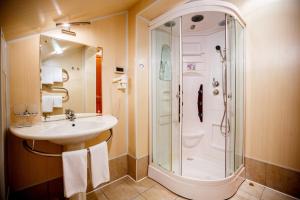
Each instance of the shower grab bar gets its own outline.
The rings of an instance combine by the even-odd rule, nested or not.
[[[23,140],[23,147],[29,152],[37,155],[49,157],[62,157],[62,154],[60,153],[57,154],[53,153],[49,153],[33,149],[35,148],[35,140],[32,140],[32,146],[29,145],[27,141],[28,140]],[[112,139],[113,133],[112,129],[109,129],[110,133],[109,137],[106,140],[107,143]],[[86,150],[89,152],[89,149]]]
[[[202,121],[203,123],[203,84],[201,84],[199,89],[198,92],[198,100],[197,104],[198,108],[198,115],[201,123]]]

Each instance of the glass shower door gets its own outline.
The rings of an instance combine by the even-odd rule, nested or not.
[[[152,142],[153,153],[152,157],[154,163],[169,171],[173,171],[176,173],[180,171],[180,118],[179,114],[180,96],[179,89],[180,91],[180,72],[179,74],[180,66],[180,18],[168,22],[156,28],[151,31],[151,46],[152,44],[151,57],[152,67],[151,71],[152,77],[151,83],[152,91],[152,131],[153,135]]]
[[[227,75],[227,118],[229,122],[227,128],[228,134],[225,140],[226,146],[226,176],[229,176],[235,172],[243,163],[243,159],[244,123],[244,30],[243,28],[236,19],[229,15],[226,15],[226,53]]]
[[[239,169],[239,168],[243,163],[244,165],[244,29],[241,24],[237,21],[236,22],[236,43],[235,41],[236,47],[236,66],[235,75],[236,79],[235,90],[235,106],[236,104],[235,113],[235,153],[234,151],[235,159],[235,170]]]
[[[226,108],[227,110],[226,115],[226,119],[228,123],[226,123],[226,129],[227,135],[225,138],[225,156],[226,162],[225,171],[226,177],[234,173],[234,165],[235,131],[235,71],[236,67],[235,58],[236,51],[235,44],[235,19],[231,16],[226,14],[226,68],[227,66],[226,73],[227,78],[226,82],[227,86],[226,87],[227,92],[226,103]]]

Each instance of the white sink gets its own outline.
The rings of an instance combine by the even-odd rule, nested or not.
[[[95,116],[75,119],[75,121],[63,120],[52,121],[46,122],[41,122],[31,127],[26,127],[22,128],[12,127],[10,129],[13,134],[19,137],[24,139],[39,140],[47,140],[57,144],[65,145],[76,144],[82,143],[97,136],[103,132],[112,128],[117,124],[118,120],[114,117],[110,115],[105,115],[103,116]],[[78,113],[77,116],[81,116]]]

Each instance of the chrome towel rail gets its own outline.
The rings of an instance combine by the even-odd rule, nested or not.
[[[29,145],[27,141],[28,140],[23,140],[23,147],[28,151],[31,153],[42,156],[53,157],[62,157],[62,154],[61,153],[57,154],[53,153],[49,153],[33,149],[35,148],[35,140],[32,140],[32,146]],[[112,129],[109,129],[110,133],[109,137],[106,140],[106,142],[108,142],[112,139],[113,133]],[[89,149],[87,149],[88,151],[89,153]]]
[[[63,90],[65,93],[66,94],[63,98],[64,101],[67,101],[69,98],[69,93],[68,89],[64,88],[64,87],[50,86],[50,89],[53,90]]]

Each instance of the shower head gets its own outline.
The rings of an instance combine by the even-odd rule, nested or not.
[[[221,26],[225,26],[226,22],[227,21],[223,20],[219,22],[218,25]]]
[[[222,59],[222,62],[224,62],[226,58],[225,59],[225,55],[224,57],[221,49],[221,46],[219,45],[218,44],[215,48],[216,50],[220,55]]]
[[[173,21],[169,21],[164,24],[166,27],[172,27],[176,25],[177,24]]]
[[[204,18],[204,16],[202,15],[194,15],[191,19],[191,21],[195,22],[199,22],[203,20]]]

